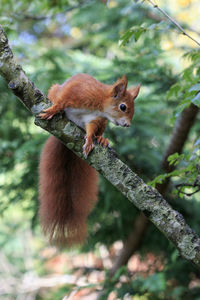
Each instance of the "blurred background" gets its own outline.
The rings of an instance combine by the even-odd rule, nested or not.
[[[112,83],[123,74],[127,75],[130,86],[141,83],[141,92],[135,103],[135,115],[130,129],[118,128],[109,123],[105,135],[110,139],[112,147],[117,151],[121,159],[135,171],[147,183],[157,187],[174,208],[183,214],[189,225],[200,235],[200,118],[197,111],[200,106],[200,85],[199,81],[200,49],[198,45],[183,34],[147,1],[117,0],[104,1],[58,0],[45,1],[9,0],[0,0],[0,22],[4,28],[17,61],[21,64],[29,77],[45,93],[53,83],[61,83],[74,74],[82,72],[88,73],[105,83]],[[99,178],[99,201],[88,220],[89,234],[87,242],[81,248],[60,250],[50,245],[41,232],[38,217],[38,165],[41,148],[49,135],[34,125],[34,119],[7,87],[4,80],[0,78],[0,212],[0,299],[6,300],[109,299],[132,299],[136,300],[163,299],[200,299],[200,272],[190,263],[180,257],[178,252],[162,234],[139,213],[137,209],[102,177]],[[157,4],[180,23],[188,33],[200,42],[200,4],[198,0],[158,0]]]

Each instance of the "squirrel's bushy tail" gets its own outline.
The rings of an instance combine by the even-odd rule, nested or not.
[[[84,161],[67,148],[58,140],[55,137],[51,136],[47,141],[42,151],[39,170],[40,172],[39,192],[40,206],[40,217],[43,229],[45,234],[49,235],[50,242],[60,246],[72,246],[75,244],[81,244],[87,236],[87,224],[86,226],[87,217],[97,200],[97,181],[98,179],[97,172]]]

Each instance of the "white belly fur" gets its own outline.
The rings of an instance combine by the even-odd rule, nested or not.
[[[93,111],[85,109],[65,108],[67,109],[64,110],[67,117],[67,118],[73,122],[78,126],[84,129],[85,129],[85,125],[92,121],[93,120],[97,119],[99,117],[105,117],[105,114],[99,111]]]

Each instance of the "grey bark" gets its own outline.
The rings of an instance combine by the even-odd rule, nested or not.
[[[112,149],[104,149],[98,144],[86,160],[91,165],[106,178],[140,210],[146,215],[149,219],[174,245],[179,251],[182,256],[193,263],[200,268],[200,239],[196,233],[187,225],[182,215],[178,212],[172,209],[171,207],[157,190],[145,184],[142,179],[120,160]],[[0,73],[7,83],[9,87],[20,99],[27,108],[36,116],[45,108],[50,107],[50,102],[44,94],[40,91],[35,86],[28,78],[20,66],[15,61],[6,36],[0,25]],[[84,140],[84,132],[59,114],[50,121],[41,120],[36,117],[35,124],[48,131],[59,139],[70,149],[77,155],[83,159],[82,148]]]

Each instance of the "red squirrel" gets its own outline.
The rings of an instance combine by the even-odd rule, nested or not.
[[[86,223],[87,217],[95,204],[97,200],[97,172],[83,160],[77,156],[54,137],[50,136],[43,149],[41,156],[39,169],[40,175],[39,189],[40,209],[40,217],[44,232],[49,235],[50,241],[60,246],[65,245],[70,246],[83,243],[87,235],[87,227]],[[117,125],[125,127],[130,126],[134,111],[134,100],[137,96],[140,89],[139,85],[133,88],[127,89],[127,79],[125,75],[119,79],[112,85],[103,84],[88,74],[78,74],[65,81],[62,85],[56,84],[51,87],[48,93],[48,97],[53,105],[38,115],[43,119],[50,119],[57,113],[64,110],[67,118],[86,131],[85,139],[85,143],[83,147],[83,153],[86,158],[94,146],[93,139],[96,139],[98,143],[105,147],[109,144],[108,140],[102,136],[108,120]]]

